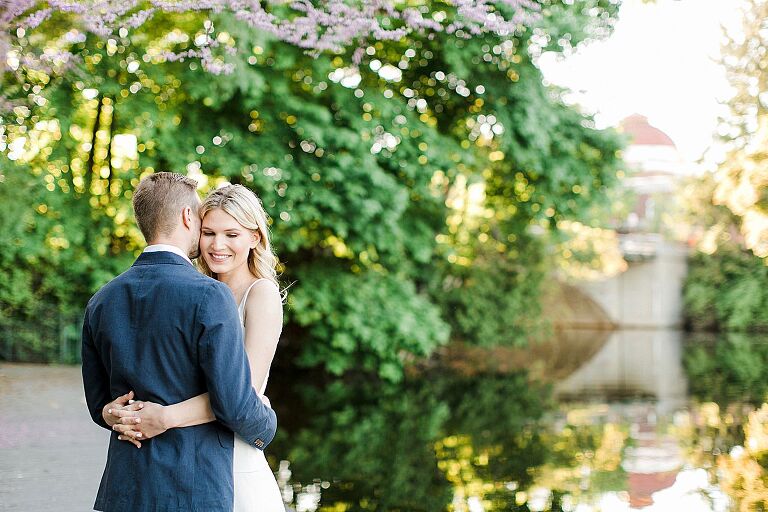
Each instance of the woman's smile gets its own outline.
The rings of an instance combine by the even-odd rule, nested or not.
[[[231,255],[227,254],[225,254],[209,253],[210,256],[213,262],[223,262],[232,256]]]

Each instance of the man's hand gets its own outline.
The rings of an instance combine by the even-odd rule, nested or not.
[[[128,407],[112,411],[119,420],[111,427],[120,434],[117,439],[128,441],[141,448],[141,440],[149,439],[163,433],[173,426],[166,407],[152,402],[134,402]]]

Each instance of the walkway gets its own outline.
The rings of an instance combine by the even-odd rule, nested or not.
[[[91,510],[106,457],[106,450],[109,434],[90,420],[85,405],[79,367],[45,367],[44,372],[39,365],[23,365],[0,363],[0,511],[29,512],[82,512]]]

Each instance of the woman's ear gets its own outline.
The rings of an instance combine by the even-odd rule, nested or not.
[[[252,249],[256,248],[260,241],[261,237],[260,232],[258,231],[253,231],[252,233],[251,244],[250,248]]]

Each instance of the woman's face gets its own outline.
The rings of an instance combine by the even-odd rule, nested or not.
[[[247,268],[247,261],[250,249],[255,247],[258,241],[257,235],[244,227],[231,216],[222,209],[213,209],[205,214],[202,221],[200,244],[200,252],[210,270],[216,274],[227,274],[242,267]]]

